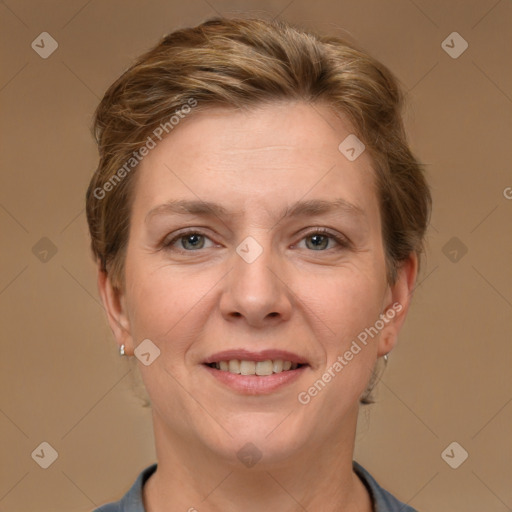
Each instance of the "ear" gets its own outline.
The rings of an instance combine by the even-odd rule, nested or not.
[[[124,293],[117,288],[113,286],[110,278],[104,270],[98,265],[97,283],[100,296],[104,307],[106,311],[109,324],[119,346],[125,344],[125,354],[132,355],[134,349],[130,326],[129,318],[127,314]]]
[[[418,256],[414,253],[410,253],[408,259],[404,260],[397,271],[397,279],[393,285],[389,285],[385,295],[381,317],[386,326],[382,329],[378,347],[378,357],[383,356],[391,351],[395,346],[397,342],[399,332],[403,325],[411,302],[418,271]]]

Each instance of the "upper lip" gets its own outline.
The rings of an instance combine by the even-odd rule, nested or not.
[[[282,350],[269,349],[255,352],[244,349],[232,349],[213,354],[203,361],[203,364],[209,364],[223,361],[236,360],[242,360],[259,362],[269,360],[281,360],[299,364],[308,364],[308,362],[305,358],[291,352]]]

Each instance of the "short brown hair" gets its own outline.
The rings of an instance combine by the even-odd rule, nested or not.
[[[382,232],[389,282],[394,283],[398,266],[413,253],[421,255],[431,207],[431,197],[421,166],[409,150],[401,115],[403,97],[397,80],[387,68],[350,42],[331,36],[322,36],[281,21],[213,18],[196,27],[177,30],[164,37],[156,46],[143,55],[108,89],[95,113],[94,128],[100,159],[87,191],[86,208],[94,255],[115,286],[122,287],[124,262],[129,229],[134,162],[133,171],[125,165],[160,126],[193,100],[195,104],[194,111],[206,110],[214,105],[246,110],[262,104],[283,100],[297,100],[312,104],[323,103],[349,120],[356,135],[363,141],[373,160],[382,220]]]

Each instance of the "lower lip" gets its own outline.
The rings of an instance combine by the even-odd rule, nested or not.
[[[213,368],[207,365],[202,365],[212,376],[231,389],[240,393],[250,395],[269,394],[297,380],[307,369],[307,365],[302,366],[294,370],[289,370],[267,376],[247,375],[236,374],[226,371]]]

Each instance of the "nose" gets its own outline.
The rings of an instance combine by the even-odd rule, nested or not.
[[[220,301],[220,309],[224,318],[229,321],[244,322],[248,325],[259,328],[278,324],[289,319],[292,311],[292,293],[288,284],[275,255],[272,256],[270,247],[265,247],[255,261],[246,260],[237,253],[233,253],[233,267],[226,277],[223,291]]]

